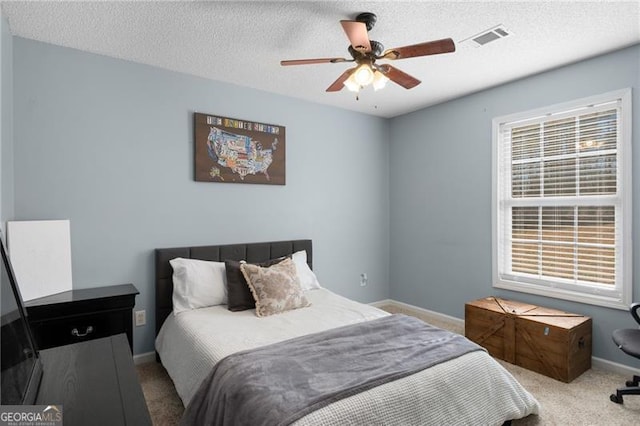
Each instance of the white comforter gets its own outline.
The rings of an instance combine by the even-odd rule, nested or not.
[[[501,424],[506,420],[520,418],[539,411],[538,402],[504,368],[484,352],[476,351],[402,379],[342,400],[307,415],[295,423],[302,425],[333,424],[430,424]],[[214,364],[229,354],[307,334],[381,317],[389,314],[379,309],[352,301],[324,289],[309,290],[306,294],[312,306],[260,319],[254,311],[230,312],[225,305],[188,311],[169,316],[163,325],[156,340],[156,348],[183,402],[186,406]]]

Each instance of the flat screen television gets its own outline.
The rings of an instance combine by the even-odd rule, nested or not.
[[[0,267],[0,282],[1,286],[0,301],[1,308],[0,315],[0,343],[1,347],[0,358],[1,369],[0,374],[1,386],[0,401],[1,405],[31,405],[35,402],[42,374],[42,366],[37,349],[28,322],[22,299],[4,242],[1,232],[0,234],[0,245],[2,261]]]

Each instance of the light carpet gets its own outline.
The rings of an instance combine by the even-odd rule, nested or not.
[[[592,368],[569,384],[561,382],[503,361],[499,361],[523,386],[537,398],[541,406],[540,416],[532,416],[512,422],[513,426],[548,425],[630,425],[640,424],[640,396],[626,396],[622,406],[609,401],[609,396],[615,388],[623,386],[628,377]],[[177,425],[184,408],[171,380],[162,366],[154,362],[137,365],[136,367],[154,426]],[[433,325],[463,334],[464,330],[458,323],[445,321],[425,313],[406,310],[395,306],[386,306],[382,308],[393,313],[403,313],[416,316]]]

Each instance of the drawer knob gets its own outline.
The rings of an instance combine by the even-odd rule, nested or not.
[[[84,333],[80,333],[77,328],[73,328],[70,333],[74,336],[79,337],[84,337],[92,333],[94,330],[92,326],[87,326]]]

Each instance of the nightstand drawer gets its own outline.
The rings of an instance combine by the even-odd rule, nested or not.
[[[79,316],[62,318],[40,322],[32,322],[31,326],[40,350],[52,347],[75,343],[109,336],[123,331],[127,329],[127,323],[131,322],[130,311],[116,311],[109,313],[102,312],[94,314],[87,314]]]
[[[39,350],[105,337],[122,333],[126,333],[132,354],[133,344],[132,310],[135,304],[135,296],[140,292],[131,284],[73,290],[28,301],[25,304],[31,328]]]

